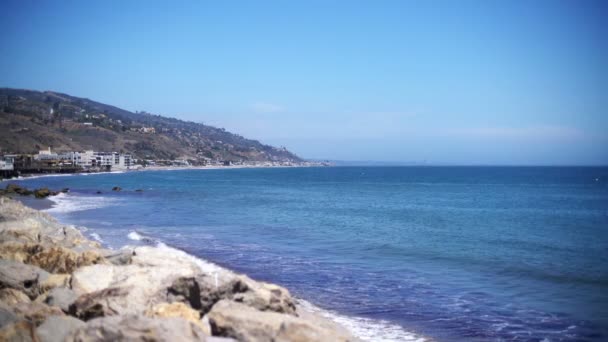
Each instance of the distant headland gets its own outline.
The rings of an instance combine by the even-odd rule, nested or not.
[[[224,129],[143,112],[133,112],[90,100],[50,91],[43,92],[0,87],[0,176],[9,177],[21,174],[91,172],[139,169],[144,167],[257,166],[301,166],[324,165],[324,163],[306,161],[289,151],[284,147],[275,147],[228,132]]]

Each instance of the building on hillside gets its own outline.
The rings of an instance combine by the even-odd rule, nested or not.
[[[149,134],[155,134],[156,132],[155,128],[153,127],[141,127],[139,130],[140,133]]]

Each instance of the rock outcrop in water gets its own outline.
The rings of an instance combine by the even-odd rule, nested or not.
[[[34,195],[35,198],[42,199],[47,197],[56,195],[60,193],[65,193],[69,192],[69,188],[65,188],[60,191],[52,191],[47,188],[43,188],[32,190],[25,188],[13,183],[7,185],[5,189],[0,189],[0,196],[3,195],[12,196],[16,195],[27,196]]]
[[[355,340],[348,332],[331,322],[301,310],[288,290],[277,285],[259,282],[194,258],[182,252],[158,247],[139,247],[117,251],[104,249],[99,243],[88,240],[75,228],[61,225],[51,217],[5,197],[0,197],[0,341],[250,341],[351,341]]]

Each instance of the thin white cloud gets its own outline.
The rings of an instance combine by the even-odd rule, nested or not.
[[[277,113],[282,112],[286,109],[284,107],[276,104],[265,102],[257,102],[250,105],[251,109],[256,112],[261,113]]]
[[[395,119],[410,118],[418,116],[418,114],[413,112],[393,112],[379,111],[377,112],[370,112],[362,113],[362,116],[367,117],[371,117],[376,118],[378,117],[388,119]]]

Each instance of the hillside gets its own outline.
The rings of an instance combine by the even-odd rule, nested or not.
[[[213,159],[235,161],[282,161],[296,162],[302,159],[283,148],[277,148],[210,126],[142,112],[135,113],[112,106],[87,99],[49,91],[44,92],[6,88],[0,88],[0,153],[35,153],[40,149],[50,146],[57,151],[76,151],[89,150],[127,152],[134,154],[137,158],[152,159],[177,159],[185,158],[193,160]]]

